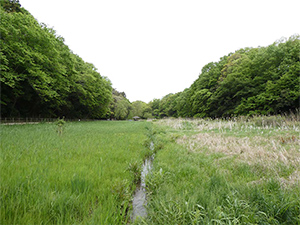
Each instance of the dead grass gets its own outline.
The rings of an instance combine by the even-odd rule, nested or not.
[[[265,168],[271,169],[276,175],[278,168],[278,163],[286,167],[300,168],[300,148],[299,125],[297,121],[293,124],[290,120],[288,125],[282,122],[282,126],[272,126],[268,125],[262,126],[257,126],[250,122],[234,120],[224,121],[226,120],[207,120],[199,119],[195,120],[177,119],[165,119],[158,121],[159,124],[168,126],[176,130],[192,130],[198,133],[191,136],[185,135],[177,139],[177,143],[186,147],[190,153],[195,153],[203,152],[207,154],[218,153],[225,155],[217,160],[232,158],[237,162],[246,163],[250,165],[254,165],[258,164]],[[297,168],[288,178],[277,177],[284,187],[288,184],[300,183],[300,173]]]
[[[241,161],[246,162],[250,164],[260,163],[271,166],[276,162],[282,163],[285,165],[300,166],[300,154],[299,147],[300,149],[299,141],[287,144],[282,144],[280,139],[274,138],[268,138],[256,136],[252,137],[242,137],[242,138],[231,136],[225,136],[221,134],[211,133],[200,133],[189,137],[185,136],[177,140],[177,143],[181,144],[188,148],[189,152],[196,152],[203,151],[204,148],[207,153],[222,153],[228,156],[236,156]]]
[[[256,125],[258,124],[255,119],[251,120],[247,119],[235,118],[226,120],[222,119],[189,119],[177,118],[179,119],[169,118],[156,121],[158,124],[168,126],[174,129],[179,130],[186,130],[186,129],[198,131],[208,131],[217,129],[221,132],[225,132],[226,130],[230,130],[249,131],[258,130],[262,132],[275,131],[289,131],[300,132],[300,121],[297,116],[294,121],[290,118],[282,119],[281,123],[267,123],[261,122],[261,125]]]

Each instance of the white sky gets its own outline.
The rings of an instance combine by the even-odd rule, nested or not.
[[[101,75],[108,77],[112,81],[113,87],[120,91],[124,91],[130,101],[140,100],[148,102],[155,98],[161,98],[170,93],[177,93],[189,87],[198,77],[203,66],[210,62],[216,62],[221,57],[241,48],[250,47],[266,46],[271,44],[282,37],[289,37],[300,32],[299,18],[300,0],[294,0],[195,0],[41,0],[20,0],[20,4],[32,14],[38,21],[46,24],[56,30],[57,34],[65,38],[65,42],[75,54],[79,55],[84,61],[93,63]]]

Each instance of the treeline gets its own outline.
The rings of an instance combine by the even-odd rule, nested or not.
[[[300,95],[300,35],[295,35],[287,39],[282,39],[266,47],[250,48],[241,49],[220,58],[219,62],[211,62],[204,66],[197,80],[188,88],[181,92],[175,94],[171,93],[165,96],[161,99],[155,99],[147,104],[143,102],[138,101],[131,103],[126,99],[125,93],[119,93],[114,90],[113,95],[114,103],[112,104],[111,113],[112,118],[121,119],[129,119],[135,116],[143,118],[185,117],[206,118],[204,117],[219,118],[243,115],[275,115],[299,111]]]
[[[55,31],[44,24],[39,24],[32,15],[21,6],[18,0],[1,0],[1,5],[0,9],[1,19],[0,65],[1,73],[1,117],[32,117],[36,116],[49,117],[54,117],[63,116],[71,118],[103,118],[110,114],[110,105],[112,101],[112,86],[110,81],[105,77],[101,76],[95,67],[72,52],[64,43],[64,39],[57,35]]]
[[[203,67],[201,73],[198,78],[190,87],[179,93],[166,95],[161,99],[155,99],[148,104],[151,107],[153,116],[158,118],[167,117],[210,117],[217,118],[234,116],[239,115],[269,115],[293,112],[299,109],[300,93],[300,40],[299,35],[295,35],[287,39],[282,39],[266,47],[250,48],[244,48],[221,58],[218,62],[212,62]]]
[[[24,118],[31,117],[43,117],[50,118],[57,117],[78,118],[115,119],[120,120],[131,119],[135,116],[142,118],[147,118],[152,116],[151,109],[147,104],[141,101],[131,102],[127,99],[125,92],[119,92],[113,88],[111,82],[107,78],[102,76],[92,64],[86,62],[81,58],[70,50],[64,43],[64,39],[56,34],[55,30],[49,28],[44,24],[39,24],[33,16],[25,9],[20,4],[18,0],[0,0],[1,25],[0,29],[1,35],[0,50],[1,90],[1,118],[12,117]]]
[[[135,101],[131,103],[126,97],[126,94],[123,92],[118,92],[117,90],[113,89],[112,96],[113,96],[113,100],[110,106],[110,119],[115,119],[120,120],[131,119],[136,116],[137,116],[142,119],[153,118],[152,114],[152,110],[150,106],[146,103],[142,101]]]
[[[223,57],[217,62],[212,62],[203,67],[198,79],[188,88],[181,92],[174,94],[169,94],[160,99],[155,99],[148,104],[142,101],[130,102],[124,92],[119,92],[113,88],[109,79],[101,75],[94,66],[73,53],[64,43],[64,39],[57,35],[55,31],[44,24],[39,24],[35,19],[26,9],[22,8],[18,0],[0,0],[1,27],[0,52],[1,87],[1,117],[52,117],[114,119],[130,119],[136,116],[143,118],[186,117],[211,117],[216,118],[240,115],[264,115],[286,113],[299,109],[300,58],[300,35],[295,35],[287,39],[280,40],[267,47],[249,48],[242,49]]]

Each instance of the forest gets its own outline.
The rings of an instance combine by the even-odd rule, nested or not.
[[[149,118],[180,117],[219,118],[243,115],[271,115],[289,113],[298,110],[300,93],[299,89],[300,77],[300,36],[296,34],[288,38],[283,38],[266,47],[248,48],[243,48],[224,56],[217,62],[210,62],[203,67],[198,77],[190,87],[178,93],[171,93],[159,99],[154,99],[148,103],[140,101],[131,102],[126,98],[126,94],[113,88],[110,80],[99,73],[93,64],[86,62],[79,56],[73,53],[64,42],[64,38],[58,35],[54,29],[40,23],[16,0],[1,0],[0,12],[1,16],[0,68],[1,72],[1,117],[55,117],[103,119],[131,119],[134,115],[144,119]]]
[[[299,107],[300,59],[299,61],[300,43],[299,35],[295,35],[287,39],[282,39],[266,47],[240,49],[234,52],[220,58],[219,62],[211,62],[204,66],[198,78],[190,87],[179,93],[167,95],[160,100],[154,100],[150,103],[155,116],[160,117],[170,116],[177,117],[209,117],[216,118],[229,117],[239,115],[269,115],[286,113],[297,110]]]

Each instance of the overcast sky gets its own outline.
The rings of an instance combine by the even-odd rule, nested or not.
[[[83,60],[94,64],[100,74],[109,78],[115,88],[119,91],[124,91],[130,101],[140,100],[148,102],[155,98],[161,98],[170,93],[177,93],[189,87],[198,77],[203,66],[210,62],[216,62],[223,56],[240,48],[266,46],[271,44],[282,37],[289,37],[300,32],[299,17],[300,0],[292,0],[206,0],[97,0],[20,0],[20,4],[32,14],[40,23],[44,23],[56,30],[57,34],[65,38],[65,43],[76,54],[80,56]]]

